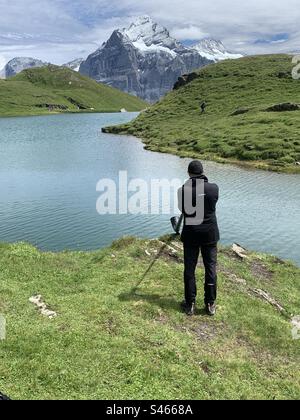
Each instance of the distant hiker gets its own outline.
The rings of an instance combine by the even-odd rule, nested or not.
[[[205,101],[200,104],[201,112],[202,114],[205,113],[207,107],[207,103]]]
[[[181,238],[184,245],[184,271],[185,299],[182,306],[187,315],[194,315],[197,293],[196,279],[195,274],[200,253],[201,252],[205,269],[205,303],[207,314],[213,317],[216,312],[217,284],[217,244],[220,238],[216,214],[216,207],[219,197],[219,187],[215,184],[209,183],[208,178],[204,175],[203,166],[200,161],[194,161],[189,164],[188,173],[190,178],[183,187],[179,189],[178,194],[179,208],[184,216],[184,225]],[[192,201],[193,209],[198,207],[197,200],[198,193],[198,200],[202,199],[202,217],[198,224],[195,213],[185,211],[187,199]],[[199,194],[199,184],[201,184],[201,189],[202,193]]]

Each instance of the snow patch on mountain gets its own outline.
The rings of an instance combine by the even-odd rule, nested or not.
[[[83,58],[79,58],[72,60],[72,61],[65,64],[62,66],[71,69],[77,72],[79,72],[80,67],[84,60]]]
[[[170,36],[169,30],[156,23],[148,16],[143,16],[138,18],[135,22],[130,25],[129,28],[125,28],[119,32],[131,41],[135,48],[136,48],[143,53],[154,53],[160,51],[170,54],[170,55],[175,58],[177,53],[173,50],[181,46],[180,43]]]
[[[194,46],[192,47],[202,56],[206,58],[215,62],[224,60],[229,59],[237,59],[243,57],[243,55],[227,51],[227,50],[221,41],[216,40],[212,39],[204,39]]]

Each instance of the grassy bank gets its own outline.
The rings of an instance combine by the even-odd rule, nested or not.
[[[283,262],[274,257],[249,253],[244,261],[238,259],[230,249],[221,248],[219,264],[219,310],[216,319],[209,319],[200,311],[203,297],[199,296],[199,312],[194,318],[186,318],[178,308],[182,297],[182,253],[179,243],[172,243],[172,249],[165,248],[161,257],[137,290],[133,288],[141,279],[161,246],[161,242],[124,239],[115,243],[111,248],[89,253],[79,252],[43,253],[26,244],[0,245],[0,312],[7,317],[7,340],[0,342],[0,390],[15,399],[81,399],[85,398],[124,399],[174,398],[193,399],[300,399],[300,380],[299,373],[300,351],[299,341],[292,340],[290,319],[292,314],[299,314],[300,270],[291,264]],[[51,320],[39,314],[28,299],[34,294],[41,294],[50,309],[57,312],[57,318]],[[257,294],[258,289],[265,291],[284,308],[282,312]],[[199,278],[203,277],[203,266],[198,267]]]
[[[299,139],[300,127],[300,81],[292,78],[292,56],[283,55],[248,57],[237,60],[230,60],[205,67],[198,72],[194,81],[172,92],[137,118],[134,122],[118,127],[108,127],[108,132],[134,135],[143,139],[147,148],[154,151],[167,152],[186,157],[193,157],[225,163],[235,163],[256,168],[286,172],[300,173],[300,143]],[[284,103],[293,103],[292,110],[283,112],[282,108],[272,107]],[[206,114],[200,114],[200,104],[203,100],[207,102]]]
[[[23,72],[12,78],[5,80],[0,80],[0,116],[48,115],[52,113],[69,112],[118,112],[123,108],[129,111],[139,111],[145,108],[146,103],[140,99],[108,86],[100,84],[69,69],[51,65],[47,67],[24,70]]]

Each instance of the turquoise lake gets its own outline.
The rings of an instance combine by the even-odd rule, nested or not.
[[[125,235],[132,235],[152,238],[171,232],[169,221],[170,215],[99,215],[96,210],[96,202],[99,195],[95,186],[101,178],[117,179],[120,170],[126,170],[130,179],[141,178],[149,182],[152,178],[185,179],[188,160],[165,154],[154,153],[144,150],[142,143],[137,138],[102,134],[101,127],[128,121],[137,114],[102,114],[56,115],[43,117],[11,118],[0,119],[0,242],[28,241],[43,250],[91,250],[108,245],[115,239]],[[206,173],[210,180],[220,185],[220,198],[218,214],[223,244],[230,244],[235,242],[254,250],[267,252],[284,258],[291,259],[300,265],[300,176],[241,169],[235,166],[204,162]]]

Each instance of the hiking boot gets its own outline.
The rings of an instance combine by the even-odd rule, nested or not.
[[[186,314],[186,315],[191,316],[195,315],[195,303],[189,304],[186,303],[186,301],[183,301],[181,304],[181,306],[183,310]]]
[[[207,315],[211,316],[215,316],[216,314],[216,304],[214,303],[210,303],[212,304],[206,304],[206,309]]]

